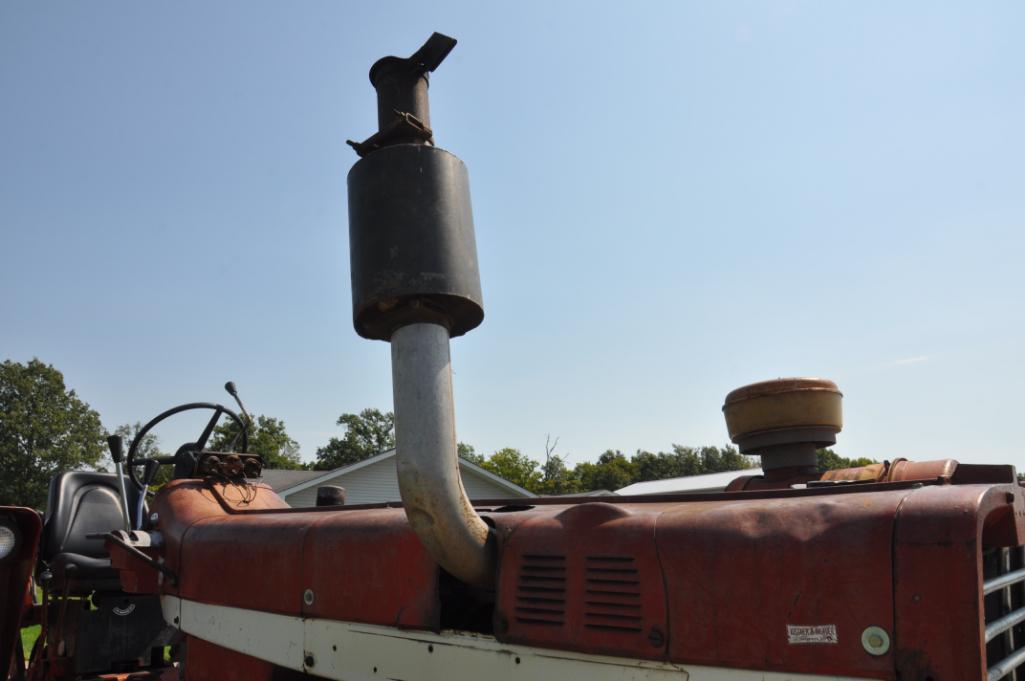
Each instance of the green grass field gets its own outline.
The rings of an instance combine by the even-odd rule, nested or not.
[[[27,659],[34,643],[40,632],[40,624],[21,629],[21,637],[26,659]]]

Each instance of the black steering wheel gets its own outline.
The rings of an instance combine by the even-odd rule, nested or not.
[[[126,458],[127,473],[132,482],[141,490],[145,486],[136,473],[136,467],[152,462],[162,465],[172,465],[178,463],[178,455],[146,458],[136,458],[139,445],[151,429],[164,420],[176,414],[191,410],[207,409],[214,412],[196,442],[183,445],[179,450],[179,454],[184,450],[197,453],[204,449],[218,421],[223,414],[228,415],[239,427],[241,435],[240,440],[240,449],[243,454],[248,450],[247,426],[237,413],[219,404],[198,402],[179,405],[160,414],[145,424],[133,439]]]

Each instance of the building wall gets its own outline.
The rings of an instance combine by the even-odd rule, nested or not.
[[[390,501],[400,502],[400,498],[394,457],[324,481],[319,485],[340,485],[347,490],[347,504],[380,503]],[[516,495],[504,488],[466,468],[461,466],[464,486],[470,499],[508,498]],[[316,486],[286,496],[284,500],[293,507],[316,506]]]

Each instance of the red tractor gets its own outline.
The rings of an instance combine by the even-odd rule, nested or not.
[[[820,475],[815,450],[833,443],[842,425],[839,389],[823,379],[783,379],[746,386],[727,395],[723,409],[731,439],[746,453],[761,456],[763,474],[739,477],[723,492],[631,497],[584,497],[469,501],[459,478],[448,341],[480,325],[483,312],[466,170],[457,157],[434,146],[428,111],[427,79],[456,43],[437,33],[410,58],[385,57],[369,73],[378,95],[379,131],[354,147],[360,157],[348,177],[354,324],[360,336],[391,342],[399,485],[403,503],[292,509],[260,480],[262,460],[246,453],[245,429],[231,452],[209,452],[206,443],[221,416],[246,423],[233,409],[210,403],[183,404],[158,416],[137,435],[183,410],[208,409],[213,417],[198,438],[168,457],[148,460],[110,440],[118,473],[66,472],[53,480],[45,519],[27,508],[0,508],[0,665],[10,681],[159,678],[192,681],[266,681],[315,677],[340,681],[513,679],[705,680],[892,679],[926,681],[1025,679],[1025,495],[1012,466],[898,461]],[[21,652],[18,628],[37,622],[43,631],[26,661]],[[172,480],[152,497],[146,487],[161,465],[173,467]]]

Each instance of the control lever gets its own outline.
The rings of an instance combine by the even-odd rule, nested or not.
[[[239,396],[238,395],[237,388],[233,381],[227,381],[224,387],[227,392],[234,398],[245,418],[244,420],[246,432],[248,435],[249,427],[253,422],[252,418],[245,408]],[[233,452],[239,436],[237,435],[232,441],[229,448]]]
[[[144,522],[144,511],[146,496],[148,489],[161,465],[159,461],[149,460],[145,464],[142,479],[143,487],[139,496],[136,511],[136,526],[142,529]]]
[[[107,437],[107,442],[115,468],[121,500],[121,507],[125,529],[126,533],[132,531],[131,515],[129,510],[123,468],[122,464],[124,453],[124,447],[123,438],[118,435],[111,435]]]

